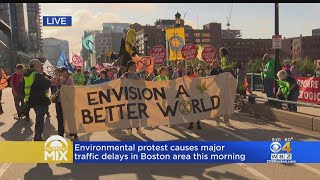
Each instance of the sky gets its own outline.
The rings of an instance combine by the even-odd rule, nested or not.
[[[44,38],[52,37],[69,41],[69,56],[73,53],[79,54],[81,49],[81,39],[84,30],[102,30],[102,23],[109,22],[138,23],[142,25],[148,24],[153,25],[156,19],[174,19],[174,16],[178,11],[187,24],[197,29],[202,29],[202,25],[212,22],[217,22],[222,24],[222,29],[226,29],[227,19],[231,9],[230,29],[239,29],[242,33],[242,38],[271,38],[274,33],[274,3],[176,3],[82,3],[41,3],[42,16],[72,16],[72,27],[43,27],[43,34]],[[310,37],[313,29],[320,28],[320,3],[279,3],[280,33],[283,37],[296,37],[301,35]]]

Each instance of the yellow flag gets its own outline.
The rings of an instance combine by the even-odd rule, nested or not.
[[[170,51],[168,52],[170,53],[169,60],[186,60],[182,57],[181,50],[185,43],[185,35],[184,28],[180,27],[181,28],[167,28],[166,31],[166,35],[168,40],[169,46]]]

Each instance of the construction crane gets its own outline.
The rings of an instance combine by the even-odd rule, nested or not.
[[[228,28],[227,28],[229,31],[230,23],[231,15],[233,7],[233,2],[231,5],[230,13],[229,11],[229,16],[227,16],[227,24],[226,24]]]

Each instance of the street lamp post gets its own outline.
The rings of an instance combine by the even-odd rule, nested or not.
[[[145,48],[145,56],[148,56],[148,35],[146,34],[144,34],[144,38]]]
[[[279,35],[279,3],[275,3],[275,35]],[[280,68],[279,67],[280,63],[279,62],[280,56],[279,58],[280,54],[280,49],[275,49],[275,61],[274,78],[277,79],[277,73]],[[274,82],[275,84],[275,96],[276,98],[276,94],[278,90],[278,85],[276,81]]]

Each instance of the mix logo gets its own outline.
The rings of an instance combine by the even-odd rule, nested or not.
[[[60,27],[72,26],[72,16],[43,16],[43,26]]]
[[[62,137],[58,135],[53,135],[46,140],[44,147],[44,160],[47,161],[68,161],[67,157],[68,149],[68,144],[66,140]]]

